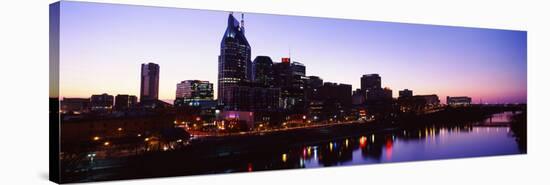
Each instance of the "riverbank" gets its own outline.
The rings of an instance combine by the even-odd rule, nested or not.
[[[432,135],[439,130],[433,127],[457,127],[457,129],[471,129],[468,125],[485,119],[498,111],[474,111],[452,110],[429,115],[419,116],[414,119],[408,118],[389,121],[363,122],[328,125],[320,127],[304,128],[256,134],[248,134],[214,137],[200,137],[191,141],[190,145],[181,149],[172,151],[146,153],[141,155],[121,158],[114,158],[102,160],[90,165],[90,169],[77,172],[69,172],[65,176],[70,178],[66,182],[109,180],[131,178],[144,178],[180,175],[188,175],[249,171],[251,164],[255,164],[254,171],[258,170],[300,168],[299,158],[295,157],[302,155],[295,152],[284,153],[281,157],[281,152],[298,149],[299,153],[308,153],[309,149],[303,147],[329,142],[332,152],[332,141],[342,140],[338,143],[334,143],[335,148],[340,145],[347,145],[359,147],[361,140],[348,140],[347,138],[361,137],[369,139],[369,155],[381,155],[382,147],[387,147],[388,141],[392,141],[395,136],[387,137],[398,133],[397,137],[417,139]],[[285,160],[285,162],[264,162],[273,158]],[[332,164],[328,152],[323,160],[329,160],[326,164]],[[428,131],[427,126],[431,127]]]

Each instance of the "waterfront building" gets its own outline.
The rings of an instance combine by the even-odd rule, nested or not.
[[[247,83],[243,82],[236,86],[227,87],[224,92],[224,110],[241,111],[254,111],[265,112],[276,111],[279,107],[280,103],[279,100],[281,96],[280,88],[275,88],[265,87],[260,84],[256,83]]]
[[[349,115],[350,110],[352,103],[352,86],[348,84],[340,84],[328,82],[324,82],[323,86],[319,87],[318,94],[312,98],[309,102],[307,112],[309,118],[314,121],[323,121],[327,120],[329,121],[342,120]]]
[[[471,97],[463,96],[453,97],[447,96],[447,101],[446,101],[449,106],[467,106],[471,105],[471,101],[472,101]]]
[[[217,120],[217,125],[219,130],[224,131],[245,131],[252,130],[254,127],[254,112],[246,111],[223,111],[219,113]]]
[[[439,107],[440,101],[437,95],[433,94],[434,95],[417,95],[409,97],[403,97],[398,99],[398,103],[400,107],[400,111],[403,112],[408,112],[419,113],[417,114],[428,112],[438,107]]]

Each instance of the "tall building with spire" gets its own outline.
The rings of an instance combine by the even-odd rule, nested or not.
[[[229,100],[226,94],[227,89],[237,86],[243,82],[252,80],[251,48],[244,34],[244,15],[242,15],[242,19],[240,23],[233,15],[233,13],[230,13],[228,19],[228,24],[222,39],[221,44],[220,54],[218,58],[218,99],[219,103],[224,104]]]

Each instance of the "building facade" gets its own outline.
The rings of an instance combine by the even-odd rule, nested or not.
[[[114,101],[114,97],[105,93],[104,94],[96,95],[92,95],[90,99],[90,109],[93,111],[108,111],[112,110]]]
[[[213,84],[207,81],[195,80],[187,80],[181,82],[177,84],[176,91],[176,99],[179,98],[193,99],[208,100],[212,100],[213,98]]]
[[[224,104],[225,110],[238,111],[248,111],[267,112],[276,111],[279,107],[279,100],[281,96],[279,88],[270,88],[257,85],[257,84],[250,83],[248,84],[243,84],[236,86],[227,87],[226,91],[224,91],[224,96],[226,100]]]
[[[257,83],[261,84],[267,87],[272,87],[274,86],[273,81],[273,62],[271,58],[267,56],[258,56],[254,59],[253,64],[253,81]]]
[[[142,64],[141,67],[141,76],[140,97],[140,101],[143,102],[148,102],[148,101],[152,102],[158,100],[159,88],[159,76],[160,68],[158,64],[150,63],[146,63],[148,64]]]
[[[408,89],[404,89],[404,90],[399,91],[399,98],[412,97],[413,95],[413,91]]]
[[[76,113],[74,114],[84,113],[88,112],[90,109],[90,98],[64,98],[61,101],[60,109],[62,113]]]
[[[239,85],[239,83],[249,80],[252,80],[251,48],[245,36],[244,29],[244,19],[240,24],[231,12],[228,18],[228,24],[221,42],[220,54],[218,58],[218,102],[223,105],[230,101],[225,95],[228,88],[231,88]]]
[[[274,63],[273,68],[274,83],[274,87],[280,88],[281,92],[281,108],[287,112],[293,114],[302,114],[306,112],[306,67],[302,63],[296,62],[291,62],[291,58],[282,58],[280,63]]]
[[[467,106],[471,105],[471,101],[472,101],[471,97],[463,96],[453,97],[447,96],[446,101],[448,105],[453,106]]]
[[[366,74],[361,77],[361,89],[364,90],[382,89],[381,82],[381,78],[379,74]]]
[[[114,105],[115,110],[121,111],[130,109],[137,105],[137,97],[132,95],[127,95],[117,94],[119,95],[115,96],[115,107]]]

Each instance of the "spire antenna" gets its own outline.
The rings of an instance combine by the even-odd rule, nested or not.
[[[289,45],[288,50],[288,57],[291,58],[291,50]]]
[[[241,23],[239,28],[242,32],[244,35],[244,13],[241,13]]]
[[[241,26],[244,27],[244,13],[241,13]]]

